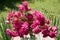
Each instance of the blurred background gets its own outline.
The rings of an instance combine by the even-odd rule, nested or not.
[[[51,20],[51,24],[49,25],[56,25],[57,27],[57,29],[58,33],[56,38],[58,39],[56,40],[60,40],[60,0],[0,0],[0,40],[11,40],[11,38],[7,35],[5,31],[7,27],[8,28],[11,28],[11,25],[8,25],[5,23],[7,14],[12,10],[17,11],[18,10],[17,6],[23,2],[21,1],[28,1],[29,2],[29,6],[33,9],[31,10],[38,10],[43,13],[46,17],[47,18]]]

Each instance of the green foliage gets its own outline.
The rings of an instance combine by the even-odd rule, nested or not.
[[[6,28],[11,28],[11,25],[7,25],[5,22],[6,19],[3,17],[0,19],[0,40],[11,40],[11,39],[6,33]]]

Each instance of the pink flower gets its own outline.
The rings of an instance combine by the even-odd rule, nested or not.
[[[33,22],[33,25],[32,23],[30,27],[34,29],[37,25],[36,26]]]
[[[49,30],[54,31],[56,31],[57,30],[56,26],[51,26],[53,27],[49,27]]]
[[[40,21],[38,20],[34,20],[33,24],[34,23],[36,25],[40,25]]]
[[[37,17],[37,18],[40,22],[40,25],[43,26],[45,25],[45,18],[42,14],[41,17]]]
[[[59,33],[56,31],[55,31],[54,30],[55,34]]]
[[[23,27],[28,27],[28,25],[29,25],[27,21],[23,23],[22,26]]]
[[[31,10],[31,8],[28,8],[28,3],[29,2],[25,1],[23,2],[22,3],[22,4],[24,7],[25,12],[27,12]]]
[[[37,34],[42,31],[41,30],[38,26],[33,29],[33,33]]]
[[[36,16],[36,19],[40,21],[40,25],[42,26],[45,25],[45,19],[44,15],[39,12],[37,11],[39,10],[35,10],[33,13],[34,16]]]
[[[32,23],[30,27],[33,28],[34,28],[38,25],[40,25],[40,21],[38,20],[34,20],[33,25]]]
[[[8,14],[7,19],[7,20],[11,20],[14,15],[14,11],[12,11]]]
[[[24,36],[22,32],[19,31],[18,33],[21,38]]]
[[[24,11],[27,12],[29,11],[28,7],[24,7]]]
[[[33,15],[32,14],[28,14],[27,19],[29,20],[27,21],[32,21],[33,19]]]
[[[51,25],[49,28],[50,32],[52,29]]]
[[[42,31],[43,37],[47,37],[49,33],[49,30],[47,29],[43,29]]]
[[[40,22],[40,26],[44,26],[45,24],[45,19],[43,18],[41,18]]]
[[[18,32],[16,31],[14,31],[10,34],[14,37],[18,36]]]
[[[17,18],[21,16],[21,12],[19,11],[18,10],[15,14],[15,18],[16,16]]]
[[[56,37],[55,33],[53,32],[51,32],[50,31],[49,36],[52,38]]]
[[[50,20],[46,20],[46,23],[49,24],[50,24]]]
[[[6,29],[6,33],[10,36],[12,36],[11,33],[12,33],[10,29]]]
[[[24,6],[23,5],[19,5],[18,7],[21,12],[25,11],[24,10]]]
[[[43,36],[44,38],[48,36],[48,34],[43,34]]]
[[[14,20],[13,21],[13,27],[16,29],[20,28],[22,24],[20,20],[16,19]]]
[[[36,11],[33,11],[32,15],[33,13],[33,17],[34,16],[41,14],[37,11],[39,10],[34,10]]]
[[[52,29],[54,31],[58,30],[57,29],[56,26],[53,26]]]
[[[23,35],[27,35],[29,33],[29,29],[26,27],[21,27],[19,30],[19,32],[23,34]]]
[[[27,5],[28,7],[28,3],[29,2],[26,1],[22,2],[22,5],[26,7]]]
[[[48,31],[49,27],[48,25],[44,25],[44,29],[47,29]]]

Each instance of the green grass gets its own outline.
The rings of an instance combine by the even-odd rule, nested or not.
[[[60,16],[60,5],[59,0],[48,0],[44,1],[46,0],[40,0],[42,1],[39,0],[37,1],[35,1],[31,3],[29,3],[29,6],[32,7],[33,10],[35,10],[35,9],[40,11],[45,14],[51,14],[55,16]],[[1,15],[5,16],[12,10],[17,10],[15,8],[11,9],[7,7],[4,8],[7,10],[3,11],[0,11],[0,17]],[[21,3],[16,3],[13,5],[17,6]]]
[[[6,19],[3,17],[0,19],[0,40],[11,40],[11,36],[10,38],[6,33],[6,29],[8,28],[11,28],[11,25],[7,25],[5,22]]]

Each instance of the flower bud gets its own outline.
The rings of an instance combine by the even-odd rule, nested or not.
[[[10,29],[6,29],[6,33],[10,36],[12,36],[11,33],[12,33]]]
[[[28,7],[28,3],[29,2],[26,1],[22,2],[22,5],[26,7],[27,5]]]
[[[19,11],[15,13],[15,17],[17,17],[17,18],[21,16],[21,12]]]
[[[58,30],[57,29],[56,26],[53,26],[52,29],[54,31]]]
[[[29,20],[27,21],[32,21],[33,19],[33,15],[32,14],[28,14],[27,19]]]
[[[23,5],[19,5],[18,7],[21,12],[25,11],[24,10],[24,6]]]
[[[7,19],[7,20],[11,20],[14,15],[14,11],[12,11],[8,14]]]
[[[50,24],[50,20],[46,20],[46,23],[49,24]]]

